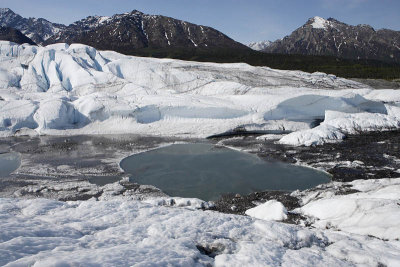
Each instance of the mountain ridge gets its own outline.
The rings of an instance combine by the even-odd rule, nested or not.
[[[71,24],[61,31],[48,39],[44,44],[49,44],[58,42],[73,43],[75,42],[90,45],[98,49],[111,49],[119,52],[123,52],[128,49],[157,48],[179,47],[182,48],[199,48],[206,49],[219,47],[220,48],[236,48],[247,49],[247,47],[237,42],[220,32],[210,27],[199,25],[165,16],[157,15],[148,15],[136,10],[120,14],[116,14],[111,17],[91,16]]]
[[[42,18],[25,18],[16,13],[8,8],[0,8],[0,26],[6,27],[10,27],[18,30],[38,44],[41,44],[47,39],[62,29],[66,27],[65,25],[54,23]]]
[[[360,24],[355,26],[344,23],[332,18],[325,19],[317,16],[310,19],[303,25],[284,38],[276,41],[261,51],[268,53],[291,54],[334,56],[349,59],[367,59],[378,60],[388,62],[400,63],[400,31],[385,29],[375,30],[372,26],[365,24]]]

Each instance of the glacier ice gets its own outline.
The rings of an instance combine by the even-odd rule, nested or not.
[[[269,221],[279,221],[286,220],[287,218],[287,211],[283,204],[281,202],[274,200],[270,200],[266,202],[253,208],[246,210],[245,214],[258,219]]]
[[[179,60],[146,58],[128,56],[109,51],[99,51],[83,44],[56,44],[43,47],[16,44],[0,40],[0,136],[11,136],[22,128],[30,128],[41,134],[77,134],[128,133],[169,136],[205,137],[229,131],[239,127],[248,127],[266,130],[291,129],[308,131],[315,119],[325,119],[328,110],[345,113],[360,113],[374,114],[368,124],[356,124],[368,129],[388,128],[380,122],[393,120],[393,105],[381,102],[400,102],[399,91],[390,90],[375,91],[362,84],[322,73],[307,73],[299,71],[276,70],[265,67],[254,67],[243,63],[227,64],[188,62]],[[314,133],[305,137],[327,140],[335,134],[334,126],[345,135],[351,125],[336,120],[335,124],[324,128],[326,138]],[[359,114],[355,117],[345,115],[346,120],[353,122]],[[399,127],[395,122],[390,121],[390,127]],[[299,143],[291,140],[290,144],[304,144],[305,140]],[[319,143],[308,140],[310,144]]]

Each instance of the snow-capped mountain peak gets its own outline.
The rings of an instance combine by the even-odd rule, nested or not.
[[[0,25],[3,26],[9,26],[5,24],[16,22],[14,21],[18,20],[23,18],[22,17],[12,11],[11,9],[7,8],[0,8]]]
[[[259,51],[261,51],[267,48],[272,42],[268,40],[263,40],[265,41],[256,42],[252,42],[248,44],[248,48],[249,47],[254,50]]]
[[[12,13],[12,10],[8,8],[0,8],[0,14],[2,14],[7,13],[11,11]]]
[[[399,63],[400,61],[400,49],[398,49],[400,42],[400,32],[398,31],[384,29],[375,31],[373,27],[363,24],[355,26],[344,23],[332,18],[325,19],[317,16],[310,19],[303,25],[281,40],[277,40],[263,50],[264,52],[286,54],[318,55],[327,56],[334,56],[342,58],[355,59],[367,59]]]

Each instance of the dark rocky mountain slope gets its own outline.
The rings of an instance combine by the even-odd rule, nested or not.
[[[19,31],[15,29],[8,27],[1,27],[0,25],[0,40],[10,41],[16,43],[20,44],[27,43],[33,45],[35,45],[35,43],[29,38],[23,34]]]
[[[0,8],[0,26],[9,27],[17,29],[38,44],[44,45],[61,42],[72,43],[80,43],[92,46],[98,49],[111,50],[128,54],[136,54],[133,52],[143,49],[165,49],[169,51],[173,51],[177,49],[184,50],[198,49],[202,50],[225,49],[233,49],[248,50],[246,46],[237,42],[220,32],[210,27],[198,25],[168,17],[157,15],[148,15],[136,10],[122,14],[117,14],[111,17],[99,16],[90,16],[74,23],[68,26],[60,24],[53,23],[41,18],[24,18],[7,8]]]
[[[91,16],[70,25],[53,36],[45,42],[49,44],[58,42],[75,43],[81,43],[89,45],[99,49],[103,49],[112,50],[125,53],[134,50],[146,48],[178,48],[182,49],[195,48],[203,49],[224,48],[247,49],[247,47],[235,41],[218,31],[212,28],[198,25],[164,16],[157,15],[147,15],[135,10],[129,13],[119,14],[109,17]]]

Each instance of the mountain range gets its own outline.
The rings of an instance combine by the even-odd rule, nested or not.
[[[271,43],[261,51],[268,53],[291,54],[332,56],[350,59],[367,59],[388,62],[400,63],[400,31],[385,29],[376,30],[371,26],[363,24],[355,26],[349,25],[332,18],[326,19],[319,17],[315,17],[309,19],[305,24],[284,38]]]
[[[98,49],[111,50],[124,53],[130,53],[135,50],[146,48],[200,48],[204,49],[221,48],[248,49],[245,45],[238,43],[222,33],[210,27],[203,26],[172,18],[159,15],[147,15],[135,10],[122,14],[117,14],[111,17],[101,16],[90,16],[67,26],[50,22],[42,18],[24,18],[7,8],[0,8],[0,26],[11,27],[19,30],[28,37],[40,45],[44,45],[61,42],[70,43],[80,43],[92,46]]]
[[[13,28],[20,31],[37,44],[44,45],[61,42],[70,43],[80,43],[92,46],[98,49],[111,50],[127,54],[134,54],[143,49],[179,49],[183,50],[194,49],[208,50],[217,49],[232,49],[247,50],[246,46],[233,40],[224,34],[210,27],[198,25],[168,17],[159,15],[148,15],[136,10],[121,14],[117,14],[110,17],[102,16],[90,16],[67,26],[51,22],[42,18],[24,18],[7,8],[0,8],[0,26]],[[319,17],[309,18],[306,23],[288,36],[274,42],[267,41],[257,42],[249,44],[250,48],[267,53],[330,56],[352,59],[369,59],[389,62],[400,63],[400,32],[386,29],[376,30],[368,25],[359,25],[355,26],[349,25],[332,18],[326,19]]]

